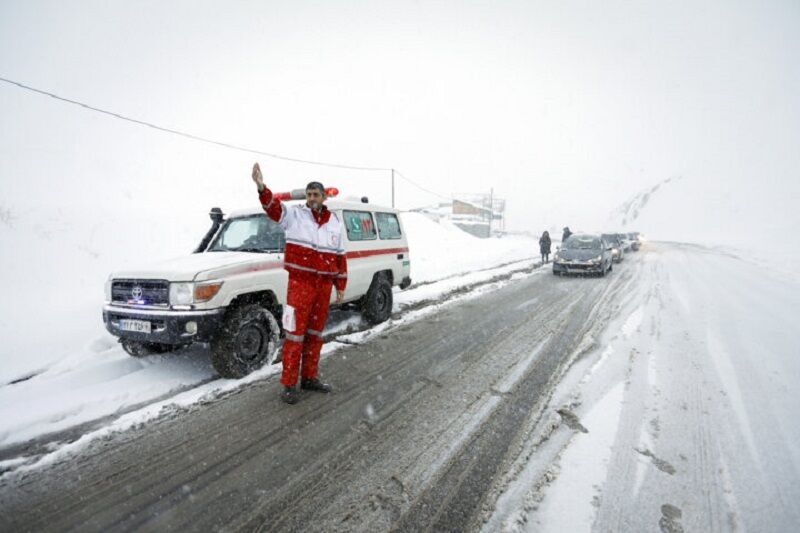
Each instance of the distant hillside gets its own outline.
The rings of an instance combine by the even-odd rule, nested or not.
[[[680,180],[681,176],[676,177],[670,177],[645,190],[635,194],[626,201],[613,210],[609,216],[612,226],[620,226],[624,228],[638,219],[643,210],[647,205],[653,195],[663,186],[671,182]]]

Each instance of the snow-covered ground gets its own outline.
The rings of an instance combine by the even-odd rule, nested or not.
[[[76,223],[65,229],[57,212],[43,221],[22,217],[14,221],[14,231],[3,232],[4,243],[17,243],[27,254],[3,265],[6,294],[11,293],[22,303],[19,309],[5,308],[2,317],[5,340],[0,358],[3,363],[0,390],[0,448],[7,448],[49,433],[77,428],[70,441],[89,429],[122,427],[157,414],[165,406],[190,404],[277,372],[279,365],[267,367],[242,380],[220,380],[216,376],[203,346],[194,346],[177,353],[137,359],[127,355],[103,327],[101,315],[103,283],[108,272],[102,270],[115,251],[130,261],[134,261],[129,249],[120,247],[113,225],[95,225],[87,241],[85,227]],[[401,312],[404,308],[442,299],[445,295],[460,288],[480,284],[532,265],[534,256],[538,258],[537,244],[531,239],[516,236],[497,239],[478,239],[447,223],[439,224],[418,213],[402,214],[409,241],[414,286],[405,291],[395,290],[395,312]],[[157,238],[158,230],[137,226],[137,230],[166,246],[178,241],[184,250],[201,237],[207,224],[199,223]],[[361,323],[356,314],[342,312],[332,315],[327,332],[338,332]],[[154,245],[143,245],[144,257]],[[82,254],[75,251],[84,248],[95,252]],[[330,354],[336,347],[334,342],[325,352]],[[58,261],[57,257],[68,257],[71,261]],[[42,243],[40,247],[30,245],[30,241]],[[164,250],[151,252],[164,257]]]
[[[593,351],[578,360],[560,383],[549,406],[550,424],[542,424],[517,470],[509,473],[509,482],[485,531],[791,531],[800,523],[800,360],[800,313],[800,282],[773,274],[750,261],[698,246],[654,243],[641,257],[637,282],[620,303],[619,313]]]

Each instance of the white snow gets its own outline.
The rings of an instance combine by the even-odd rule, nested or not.
[[[560,474],[557,483],[549,490],[541,508],[537,514],[536,522],[531,523],[531,530],[556,533],[590,531],[601,495],[598,490],[608,475],[609,462],[622,408],[624,384],[620,382],[595,404],[582,420],[582,424],[588,429],[589,434],[575,433],[570,444],[560,459]]]
[[[641,324],[643,316],[643,309],[640,307],[630,314],[626,321],[623,325],[621,329],[622,333],[625,338],[630,338],[634,334]]]
[[[434,223],[426,216],[419,213],[409,212],[402,215],[403,225],[407,230],[412,264],[412,278],[415,283],[441,279],[458,274],[468,273],[505,263],[539,257],[538,240],[515,235],[508,235],[501,238],[479,239],[459,229],[447,219]]]

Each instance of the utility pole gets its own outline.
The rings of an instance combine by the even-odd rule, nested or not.
[[[395,171],[392,167],[391,172],[391,207],[394,208],[395,206]]]
[[[489,209],[490,213],[489,220],[489,237],[491,237],[491,233],[493,214],[493,188],[490,188],[490,194]]]

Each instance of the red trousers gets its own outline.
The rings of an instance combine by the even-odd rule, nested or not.
[[[301,275],[290,273],[289,277],[287,297],[283,312],[283,324],[285,336],[282,352],[282,369],[281,383],[286,386],[293,386],[298,382],[298,372],[305,378],[317,378],[319,357],[323,343],[322,334],[328,315],[332,283],[332,277],[313,274]]]

